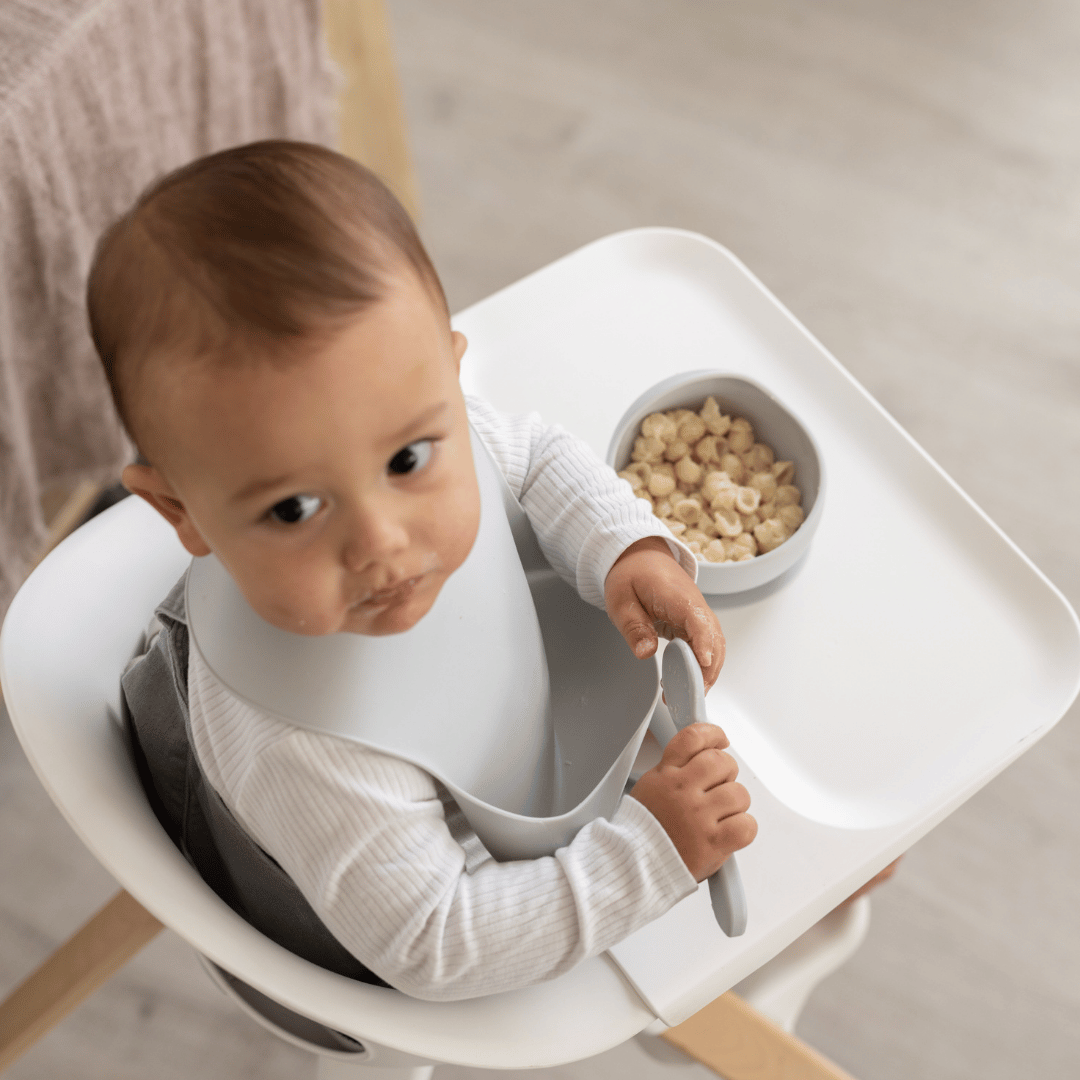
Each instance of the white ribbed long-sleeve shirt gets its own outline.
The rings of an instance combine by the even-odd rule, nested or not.
[[[502,864],[491,859],[446,791],[424,770],[337,736],[304,729],[261,712],[233,695],[191,650],[188,675],[193,746],[209,780],[241,824],[291,876],[313,908],[348,951],[393,986],[415,997],[449,1001],[515,988],[552,978],[611,946],[694,891],[695,882],[664,830],[643,805],[625,796],[611,820],[596,819],[553,856]],[[603,607],[603,583],[613,563],[628,545],[650,534],[664,537],[690,575],[696,574],[692,553],[674,541],[650,511],[582,442],[558,427],[545,427],[536,415],[506,418],[478,399],[469,399],[469,417],[522,503],[551,566],[589,602]]]

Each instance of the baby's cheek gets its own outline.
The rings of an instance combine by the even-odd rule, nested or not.
[[[337,623],[340,618],[340,605],[321,582],[313,580],[294,580],[278,574],[247,597],[252,607],[264,620],[281,629],[307,636],[319,636],[336,632],[339,628]]]
[[[306,636],[320,636],[336,632],[339,628],[337,622],[339,617],[338,612],[329,612],[312,607],[310,604],[303,606],[282,603],[278,600],[262,609],[255,607],[261,617],[281,629]]]
[[[440,561],[444,572],[451,573],[463,563],[472,549],[478,533],[480,520],[480,504],[478,491],[473,480],[473,485],[461,485],[452,498],[443,500],[438,517],[434,524],[436,532],[435,545],[440,555]]]

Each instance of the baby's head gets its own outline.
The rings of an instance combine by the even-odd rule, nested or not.
[[[91,330],[123,420],[143,459],[124,470],[123,483],[166,517],[192,555],[216,554],[260,616],[283,629],[312,636],[343,631],[377,635],[407,630],[427,612],[448,576],[466,559],[479,527],[479,497],[458,371],[466,340],[450,328],[446,304],[434,270],[404,210],[371,173],[337,153],[305,144],[265,141],[197,160],[154,184],[100,240],[87,288]]]

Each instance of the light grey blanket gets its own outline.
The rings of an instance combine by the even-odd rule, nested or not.
[[[286,137],[335,144],[335,82],[323,40],[318,0],[5,0],[0,6],[0,618],[46,534],[39,499],[50,486],[86,478],[114,479],[130,454],[88,335],[84,305],[85,276],[96,238],[152,178],[199,155],[259,138]]]

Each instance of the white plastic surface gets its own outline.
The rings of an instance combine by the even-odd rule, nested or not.
[[[729,252],[706,238],[675,230],[645,229],[606,237],[478,304],[454,321],[471,342],[462,367],[464,385],[509,412],[534,410],[585,438],[602,457],[623,412],[645,389],[679,372],[716,368],[755,380],[792,408],[816,440],[828,472],[827,509],[805,559],[771,584],[733,597],[710,597],[728,636],[726,668],[708,698],[709,716],[729,734],[761,828],[756,842],[738,855],[750,913],[746,935],[727,940],[714,924],[704,889],[611,951],[613,956],[659,1016],[676,1023],[769,959],[999,772],[1055,724],[1076,696],[1080,674],[1080,637],[1075,614],[1055,588],[827,352]]]

